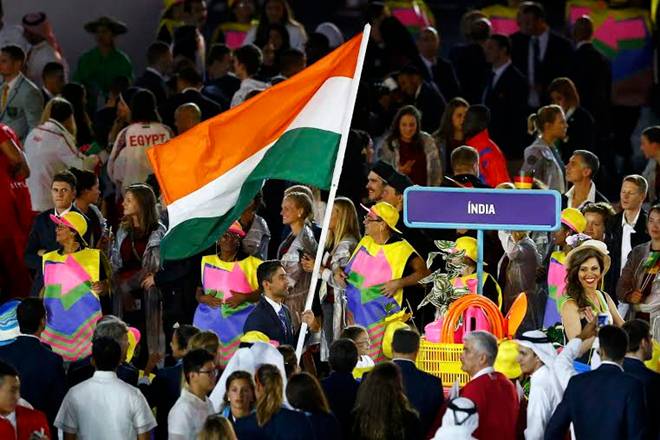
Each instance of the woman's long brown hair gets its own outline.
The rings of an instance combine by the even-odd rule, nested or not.
[[[283,403],[283,380],[279,369],[273,365],[265,364],[259,367],[255,374],[255,380],[264,390],[257,399],[256,406],[256,413],[257,423],[259,427],[263,427],[281,408]]]
[[[570,261],[570,266],[567,267],[566,284],[566,292],[568,296],[574,300],[579,308],[584,308],[592,305],[588,300],[579,279],[579,274],[580,266],[592,257],[597,259],[601,270],[601,277],[603,276],[604,266],[604,260],[602,255],[596,249],[587,248],[586,249],[577,251],[574,253]]]

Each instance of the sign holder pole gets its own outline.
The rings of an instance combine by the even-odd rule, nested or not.
[[[478,228],[477,233],[477,293],[481,296],[483,293],[483,248],[484,250],[483,230]]]

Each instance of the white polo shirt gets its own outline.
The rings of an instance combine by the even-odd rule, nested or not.
[[[196,439],[204,424],[208,416],[213,415],[215,412],[212,402],[206,397],[202,400],[185,388],[182,388],[180,396],[168,414],[168,438],[171,440],[179,440]]]
[[[146,400],[139,389],[128,384],[119,379],[115,372],[105,371],[96,371],[93,377],[75,386],[69,390],[64,399],[55,420],[54,425],[66,433],[76,434],[78,440],[103,440],[134,439],[140,434],[151,431],[157,425],[156,421]]]

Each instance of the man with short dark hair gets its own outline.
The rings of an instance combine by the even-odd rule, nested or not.
[[[201,120],[203,121],[213,117],[221,113],[222,109],[219,104],[201,93],[203,84],[201,75],[192,67],[182,68],[178,73],[176,77],[177,93],[170,98],[164,107],[162,116],[163,122],[170,126],[174,126],[174,114],[177,108],[182,105],[188,103],[193,103],[197,105],[201,112]]]
[[[18,373],[12,366],[0,361],[0,438],[7,439],[27,440],[34,439],[51,438],[49,426],[45,416],[42,412],[28,408],[19,404],[20,396],[20,381]]]
[[[177,134],[182,134],[195,126],[201,122],[201,111],[195,103],[190,102],[183,104],[176,109],[174,115]]]
[[[144,72],[135,82],[135,86],[150,90],[154,95],[159,108],[165,104],[167,99],[167,87],[166,80],[171,71],[173,64],[173,58],[172,51],[169,45],[160,41],[156,41],[150,45],[147,51],[147,66]]]
[[[444,402],[443,385],[440,379],[417,368],[415,364],[420,344],[420,335],[412,329],[400,329],[395,331],[392,341],[392,360],[400,369],[406,396],[414,408],[419,412],[421,425],[421,432],[428,432],[435,417]]]
[[[600,166],[600,162],[597,156],[592,152],[585,150],[576,150],[570,158],[566,166],[566,180],[574,185],[565,193],[567,200],[567,207],[570,208],[582,209],[588,203],[604,202],[610,203],[601,193],[597,191],[596,186],[593,180],[597,174]]]
[[[434,83],[425,81],[419,69],[413,65],[409,65],[400,70],[396,78],[399,87],[406,98],[406,103],[414,105],[422,114],[421,130],[431,133],[435,132],[439,126],[440,120],[446,105],[445,99]]]
[[[367,196],[370,202],[376,203],[382,200],[383,194],[387,185],[387,181],[395,171],[391,165],[379,159],[372,167],[367,177],[367,183],[366,187],[367,191]]]
[[[270,80],[271,85],[275,85],[291,77],[306,68],[306,56],[304,52],[298,49],[290,48],[283,52],[280,57],[280,73]]]
[[[146,440],[150,439],[150,431],[156,426],[156,422],[144,396],[138,389],[125,383],[117,377],[116,370],[121,361],[123,350],[113,338],[100,337],[93,340],[92,355],[96,370],[93,377],[72,388],[66,395],[55,421],[55,426],[63,431],[66,438],[96,439],[100,440],[131,439]]]
[[[255,90],[262,91],[268,87],[267,83],[260,81],[254,78],[261,66],[262,62],[262,52],[258,47],[252,44],[248,44],[239,48],[234,51],[234,72],[241,81],[240,87],[234,94],[231,101],[231,107],[234,107],[246,100],[248,95]]]
[[[42,85],[41,90],[44,100],[44,104],[51,100],[54,97],[60,95],[65,84],[66,83],[64,66],[60,63],[56,62],[49,62],[44,67],[42,74]]]
[[[183,372],[187,387],[182,387],[180,396],[170,411],[168,417],[168,431],[170,440],[183,440],[196,438],[203,427],[207,417],[215,413],[213,405],[207,396],[213,389],[216,383],[217,372],[214,361],[214,356],[202,348],[188,352],[183,359]]]
[[[644,401],[644,389],[640,381],[624,372],[622,365],[628,347],[628,337],[622,329],[606,324],[598,333],[602,363],[597,369],[573,376],[570,380],[564,394],[562,401],[556,409],[546,427],[545,440],[563,439],[572,422],[576,438],[581,439],[617,440],[622,439],[646,439],[647,414]]]
[[[653,340],[648,322],[639,319],[635,319],[624,323],[622,328],[628,336],[628,345],[626,354],[623,363],[623,368],[626,373],[638,379],[644,386],[646,404],[648,417],[647,416],[648,428],[648,438],[657,438],[660,428],[660,422],[657,416],[660,414],[660,374],[647,368],[644,362],[648,361],[652,358],[653,350]]]
[[[452,173],[450,176],[445,176],[444,181],[442,186],[453,187],[482,188],[491,188],[480,179],[480,167],[479,152],[473,147],[465,145],[453,149],[450,158],[450,162]]]
[[[224,44],[214,44],[210,49],[206,59],[207,65],[207,77],[202,93],[220,104],[225,109],[230,108],[231,100],[234,94],[240,87],[241,81],[233,72],[234,59],[230,48]]]
[[[331,410],[339,422],[345,438],[350,438],[352,423],[351,411],[354,406],[357,395],[359,384],[352,375],[353,370],[357,364],[358,360],[358,348],[352,340],[345,338],[341,338],[335,340],[331,345],[329,351],[329,361],[331,372],[327,377],[321,380],[321,384],[327,398]]]
[[[41,342],[39,338],[45,326],[46,311],[41,298],[26,298],[18,306],[16,312],[21,334],[10,344],[0,347],[0,359],[16,368],[21,381],[21,395],[36,409],[45,413],[51,425],[54,420],[65,393],[65,375],[62,358],[51,350],[50,346]]]
[[[261,298],[248,317],[244,325],[243,332],[258,331],[267,335],[271,340],[275,340],[281,344],[295,345],[295,336],[290,312],[288,308],[283,302],[288,293],[288,277],[281,262],[277,260],[269,260],[260,264],[257,270],[257,277],[259,288],[262,292]]]
[[[43,106],[43,98],[38,87],[22,74],[25,61],[25,54],[19,46],[9,45],[0,49],[0,74],[4,80],[0,88],[0,122],[10,126],[16,133],[23,143],[29,131],[38,126]]]
[[[419,34],[416,42],[422,63],[426,70],[425,74],[426,78],[434,83],[447,101],[460,95],[460,88],[452,63],[448,60],[440,56],[441,37],[437,29],[431,26],[426,26]]]

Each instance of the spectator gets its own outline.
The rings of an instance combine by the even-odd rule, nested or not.
[[[306,414],[312,426],[316,440],[332,440],[340,438],[340,425],[336,418],[331,412],[328,402],[319,382],[315,377],[306,372],[301,372],[289,377],[286,388],[286,393],[287,399],[293,408],[303,412]]]
[[[463,129],[466,145],[473,147],[479,152],[479,159],[480,175],[485,184],[494,187],[503,182],[511,181],[507,170],[506,159],[504,155],[497,145],[490,137],[488,126],[490,119],[490,112],[486,106],[480,105],[471,105],[466,114]]]
[[[43,86],[42,79],[42,74],[45,66],[50,62],[57,62],[63,65],[65,70],[65,79],[68,66],[62,54],[61,49],[46,15],[44,12],[27,13],[22,20],[25,39],[30,43],[31,47],[27,55],[25,65],[25,73],[28,78],[39,87]]]
[[[237,420],[247,416],[253,412],[255,403],[255,389],[253,380],[251,374],[245,371],[235,371],[228,376],[226,383],[226,390],[223,401],[224,407],[221,412],[223,417],[226,417],[234,425]]]
[[[284,387],[281,374],[276,366],[269,364],[262,364],[255,372],[256,411],[247,416],[237,420],[235,426],[237,437],[243,440],[249,440],[261,438],[300,440],[314,438],[314,432],[308,419],[303,413],[287,409],[282,406],[284,401]]]
[[[647,425],[648,438],[654,438],[658,436],[659,423],[656,416],[660,407],[660,374],[647,368],[643,363],[652,359],[653,349],[653,340],[648,322],[638,319],[626,322],[622,327],[628,337],[628,345],[626,355],[623,361],[623,368],[626,373],[638,379],[644,385],[646,406],[648,415],[646,419]]]
[[[277,348],[278,351],[282,356],[284,363],[285,371],[287,380],[292,376],[301,372],[298,359],[294,347],[290,345],[279,345]]]
[[[616,293],[619,300],[629,305],[631,309],[627,315],[631,317],[637,317],[649,321],[650,317],[649,313],[640,311],[641,303],[650,305],[660,303],[660,293],[656,281],[656,274],[654,260],[652,256],[660,246],[660,205],[654,205],[649,212],[647,230],[651,241],[635,246],[630,253],[616,285]]]
[[[147,178],[152,172],[151,166],[146,155],[147,148],[164,143],[174,136],[169,127],[161,123],[161,119],[156,107],[156,101],[152,92],[140,88],[133,96],[130,102],[130,124],[119,133],[113,144],[107,165],[108,176],[116,186],[117,193],[124,195],[126,191],[131,185],[146,182]]]
[[[150,45],[147,51],[147,67],[143,74],[135,80],[134,86],[150,90],[156,98],[157,106],[162,109],[167,100],[168,91],[166,81],[166,79],[172,70],[173,62],[173,58],[172,51],[169,45],[161,41],[156,41]]]
[[[51,187],[51,199],[54,207],[39,214],[35,219],[29,234],[24,257],[27,267],[36,273],[32,286],[31,296],[38,296],[43,286],[42,263],[42,255],[46,253],[57,249],[59,245],[56,240],[56,226],[50,219],[50,215],[62,216],[71,211],[79,212],[73,204],[76,195],[75,191],[77,183],[74,175],[67,171],[55,175],[52,180]],[[87,241],[90,235],[84,234],[83,238]]]
[[[181,391],[181,395],[169,412],[168,425],[169,439],[174,440],[192,439],[196,437],[202,429],[207,417],[214,414],[213,405],[206,395],[214,389],[217,373],[214,362],[214,356],[202,349],[196,349],[188,352],[183,359],[183,371],[186,385]]]
[[[279,68],[280,66],[279,74],[271,79],[271,85],[275,85],[290,78],[306,68],[306,58],[305,53],[297,49],[290,48],[282,51],[279,57]]]
[[[51,439],[49,425],[44,414],[40,411],[28,408],[19,404],[20,398],[20,385],[19,373],[10,365],[0,361],[0,436],[7,439],[11,438],[19,440],[29,440],[33,438],[42,438]]]
[[[455,97],[450,100],[447,105],[440,121],[440,125],[438,129],[433,135],[440,152],[440,158],[445,168],[446,168],[452,153],[455,149],[463,145],[465,140],[463,133],[463,124],[469,105],[463,98]]]
[[[236,434],[231,423],[227,418],[217,415],[212,415],[207,418],[201,431],[199,434],[199,440],[237,440]]]
[[[554,410],[560,402],[563,394],[563,390],[553,370],[556,357],[556,351],[545,333],[538,330],[524,332],[516,341],[518,345],[518,353],[517,360],[524,375],[530,378],[530,392],[526,412],[526,428],[524,433],[526,439],[542,439],[548,422]]]
[[[262,260],[266,260],[271,236],[268,224],[263,217],[257,214],[257,211],[264,207],[263,200],[263,196],[260,191],[248,206],[243,212],[238,220],[246,234],[241,243],[241,249],[245,254],[254,256]]]
[[[148,440],[152,429],[156,426],[156,422],[144,397],[137,388],[131,386],[118,379],[116,372],[121,360],[122,350],[116,340],[103,337],[94,340],[92,351],[96,370],[93,377],[72,388],[65,397],[54,424],[66,434],[72,434],[79,438],[111,439],[124,438],[136,438],[140,440]]]
[[[549,105],[540,108],[536,113],[531,114],[528,118],[528,134],[536,136],[534,142],[524,150],[524,162],[521,168],[521,173],[530,174],[537,179],[552,189],[556,190],[563,194],[566,190],[564,164],[554,143],[566,136],[567,124],[563,110],[557,105]]]
[[[60,95],[66,82],[64,67],[60,62],[49,62],[44,66],[42,74],[42,85],[41,90],[44,104],[51,100],[54,97]]]
[[[229,50],[234,50],[244,45],[246,35],[253,25],[254,20],[255,8],[253,0],[240,0],[232,3],[229,7],[229,19],[219,24],[213,33],[211,40],[214,43],[225,42]]]
[[[490,67],[485,57],[484,45],[491,33],[491,24],[489,20],[475,11],[465,13],[461,21],[466,42],[462,44],[458,44],[451,48],[449,57],[455,69],[462,92],[462,97],[471,103],[481,102],[484,89],[487,83]]]
[[[180,105],[175,111],[174,116],[174,124],[178,134],[184,133],[192,128],[201,122],[201,118],[202,116],[200,108],[193,102]]]
[[[0,48],[9,45],[16,45],[22,49],[25,53],[28,49],[29,51],[30,43],[24,38],[23,29],[20,25],[11,25],[4,22],[4,10],[0,1]]]
[[[21,333],[14,342],[0,347],[0,359],[16,369],[20,378],[21,396],[27,400],[36,409],[43,412],[48,419],[49,424],[53,423],[65,393],[65,376],[62,357],[52,352],[51,347],[41,342],[39,338],[46,325],[46,310],[41,299],[37,298],[26,298],[18,305],[16,313]]]
[[[220,105],[216,102],[203,95],[201,92],[203,85],[202,77],[195,69],[189,67],[181,69],[177,74],[176,79],[176,87],[177,93],[170,97],[163,111],[164,122],[171,127],[174,122],[174,114],[176,109],[181,105],[187,103],[193,103],[197,105],[201,112],[201,120],[203,121],[211,118],[221,113],[222,109]]]
[[[316,27],[315,31],[324,35],[328,38],[329,44],[330,49],[334,50],[345,42],[344,36],[342,32],[334,23],[330,22],[323,22]]]
[[[570,64],[565,61],[572,58],[573,51],[569,41],[551,30],[546,20],[545,10],[540,3],[527,1],[520,4],[518,12],[519,31],[512,35],[512,57],[514,65],[527,77],[529,88],[528,104],[530,108],[537,108],[548,101],[547,90],[549,84],[555,78],[564,76],[568,73]]]
[[[595,127],[593,117],[581,104],[580,97],[573,82],[569,78],[563,77],[553,79],[548,87],[548,91],[552,103],[560,106],[564,112],[568,126],[565,138],[558,140],[557,147],[561,153],[562,159],[566,164],[572,154],[578,149],[598,152],[595,135]]]
[[[450,100],[460,96],[460,87],[453,67],[450,61],[440,56],[440,36],[438,31],[432,26],[428,26],[422,30],[417,38],[417,47],[419,51],[421,59],[426,70],[424,76],[436,85],[438,89],[445,98]]]
[[[268,0],[264,2],[257,25],[255,25],[248,31],[243,44],[245,45],[253,43],[259,47],[263,47],[269,39],[269,25],[276,24],[284,25],[289,35],[291,47],[302,50],[307,40],[307,35],[303,26],[293,18],[292,10],[287,0]]]
[[[592,152],[585,150],[575,150],[566,163],[566,180],[573,185],[566,193],[567,203],[567,207],[581,209],[588,203],[610,203],[597,189],[592,179],[597,175],[600,166],[600,162],[597,156]]]
[[[287,306],[283,304],[289,286],[288,277],[281,263],[276,260],[262,262],[257,271],[258,283],[263,292],[262,298],[248,317],[243,329],[244,333],[254,330],[264,333],[272,340],[276,340],[281,344],[287,344],[291,345],[295,343],[294,332],[291,315]]]
[[[353,376],[357,379],[361,379],[365,373],[369,372],[374,368],[375,364],[374,360],[370,357],[371,347],[371,341],[367,329],[359,325],[350,325],[345,327],[340,336],[344,339],[349,339],[354,342],[358,350],[358,359],[353,371]]]
[[[391,129],[380,150],[379,158],[390,164],[401,173],[408,175],[416,185],[438,186],[442,183],[443,166],[440,159],[437,146],[430,135],[422,129],[423,125],[420,111],[413,106],[404,106],[399,110],[394,118]]]
[[[328,37],[322,33],[316,32],[311,32],[306,43],[304,48],[308,65],[310,65],[321,59],[331,51]]]
[[[175,30],[184,24],[184,20],[186,16],[184,9],[184,0],[172,0],[164,3],[164,6],[156,34],[157,34],[157,40],[165,43],[169,45],[173,42]]]
[[[219,104],[225,109],[230,108],[231,99],[236,91],[240,88],[241,80],[233,73],[234,57],[229,46],[222,44],[214,44],[209,50],[207,58],[207,78],[202,93]],[[242,0],[233,4],[234,8],[241,7],[236,5],[251,3],[247,0]]]
[[[480,165],[479,152],[473,147],[464,145],[458,147],[452,152],[450,160],[452,172],[451,176],[445,176],[445,181],[443,186],[458,187],[491,188],[480,179]]]
[[[419,416],[406,397],[399,368],[393,362],[384,362],[379,364],[371,371],[362,385],[360,386],[353,414],[355,419],[353,425],[352,438],[361,440],[387,438],[411,440],[421,438],[424,434],[420,425]]]
[[[382,200],[383,193],[387,184],[387,180],[393,175],[394,169],[390,164],[379,159],[371,168],[368,174],[366,187],[369,201],[374,203]]]
[[[640,148],[644,156],[648,161],[647,165],[642,174],[646,179],[648,183],[648,200],[651,204],[655,204],[660,196],[660,179],[658,175],[660,172],[660,126],[651,126],[643,129],[640,140]]]
[[[54,98],[50,104],[50,118],[30,132],[25,142],[26,159],[30,165],[30,175],[26,181],[31,194],[32,208],[33,212],[41,212],[51,208],[53,204],[49,191],[54,175],[71,167],[80,169],[93,170],[100,161],[96,155],[85,156],[77,149],[75,140],[76,126],[74,117],[73,108],[69,102],[62,98]]]
[[[558,302],[558,308],[560,312],[565,332],[569,340],[574,338],[580,333],[587,323],[597,318],[598,314],[607,314],[609,323],[619,327],[623,324],[623,320],[619,314],[612,298],[599,290],[604,276],[610,268],[610,258],[606,247],[602,242],[594,240],[587,240],[566,254],[565,266],[567,271],[566,282],[566,291],[564,295]]]
[[[525,85],[525,76],[511,63],[511,43],[509,38],[502,34],[494,34],[489,37],[484,46],[486,59],[492,66],[488,81],[484,90],[482,103],[490,109],[492,117],[489,126],[489,132],[494,140],[500,147],[510,163],[510,169],[518,169],[523,156],[523,138],[525,123],[525,110],[529,91]]]
[[[76,129],[75,133],[76,139],[76,144],[80,147],[81,151],[87,151],[91,148],[91,144],[95,141],[95,135],[92,128],[92,123],[87,113],[86,109],[87,101],[85,88],[81,84],[75,83],[68,83],[63,88],[61,92],[62,97],[70,103],[73,108],[74,118]]]
[[[419,350],[420,336],[414,330],[406,329],[399,329],[394,332],[392,343],[393,363],[399,367],[403,382],[404,392],[410,403],[419,413],[421,431],[425,433],[429,431],[435,416],[440,409],[444,401],[442,380],[418,369],[415,364]]]
[[[423,76],[419,69],[413,65],[409,65],[400,70],[396,78],[399,87],[404,96],[407,103],[415,106],[421,113],[421,123],[420,128],[426,132],[431,133],[438,129],[439,123],[446,106],[446,100],[435,85],[435,84],[424,80]]]
[[[240,87],[234,94],[231,101],[231,107],[235,107],[245,101],[250,93],[256,90],[261,91],[267,88],[268,84],[254,78],[261,67],[263,60],[261,50],[256,46],[252,44],[246,44],[234,52],[234,71],[236,75],[241,81]],[[283,0],[272,0],[274,2]]]
[[[483,439],[515,438],[516,426],[519,408],[519,401],[514,385],[503,374],[494,371],[493,366],[498,350],[496,338],[491,334],[483,331],[474,331],[463,337],[464,347],[461,356],[462,370],[470,374],[470,380],[462,389],[460,395],[473,401],[478,411],[479,419],[479,426],[474,433],[476,438]]]
[[[612,259],[611,274],[606,278],[605,286],[606,292],[615,292],[616,283],[626,264],[630,251],[635,247],[650,240],[646,229],[648,214],[642,206],[648,191],[648,184],[645,178],[637,174],[624,177],[621,185],[620,196],[621,211],[609,220],[606,230],[609,239],[607,243]]]
[[[563,439],[572,421],[576,438],[620,439],[625,438],[646,438],[646,412],[644,400],[644,389],[642,383],[632,376],[625,374],[622,366],[627,349],[628,341],[626,333],[618,327],[608,325],[601,328],[598,334],[602,363],[600,367],[592,371],[574,376],[570,379],[562,400],[549,422],[545,434],[545,440]]]
[[[125,77],[132,81],[133,77],[133,67],[130,59],[125,53],[115,47],[115,41],[118,36],[125,33],[129,30],[125,24],[111,17],[101,17],[84,25],[85,31],[94,35],[97,45],[98,46],[82,54],[78,61],[78,65],[72,81],[78,82],[84,85],[88,94],[88,108],[92,111],[96,111],[98,102],[104,102],[108,95],[112,83],[116,77]]]
[[[357,396],[359,384],[352,375],[353,370],[357,364],[358,356],[358,352],[356,344],[352,340],[345,338],[338,338],[331,345],[329,351],[329,362],[331,370],[330,374],[325,378],[320,381],[328,400],[329,406],[333,414],[337,417],[342,433],[342,438],[349,439],[352,426],[352,418],[351,411],[354,406]]]
[[[191,68],[200,73],[204,72],[205,66],[205,41],[203,36],[196,25],[189,23],[190,19],[188,15],[187,22],[176,28],[174,32],[173,49],[172,48],[174,58],[175,72],[178,72],[184,68]]]
[[[97,248],[105,250],[108,243],[103,238],[107,238],[107,222],[97,205],[99,201],[100,197],[99,181],[96,175],[90,171],[83,171],[73,168],[70,170],[76,177],[76,199],[74,203],[78,210],[85,216],[88,221],[89,237],[88,245],[92,248]]]
[[[474,440],[473,434],[479,425],[479,416],[477,407],[471,400],[464,397],[457,397],[448,402],[447,410],[442,419],[442,425],[433,438],[433,440]]]
[[[43,106],[43,99],[37,86],[28,79],[21,73],[25,65],[25,53],[19,46],[9,45],[0,48],[0,73],[3,79],[2,91],[0,97],[0,121],[13,129],[23,142],[30,131],[38,125]]]
[[[587,223],[584,233],[596,240],[607,242],[606,226],[611,218],[616,215],[614,210],[610,204],[603,202],[596,203],[588,203],[583,206],[582,211]]]

